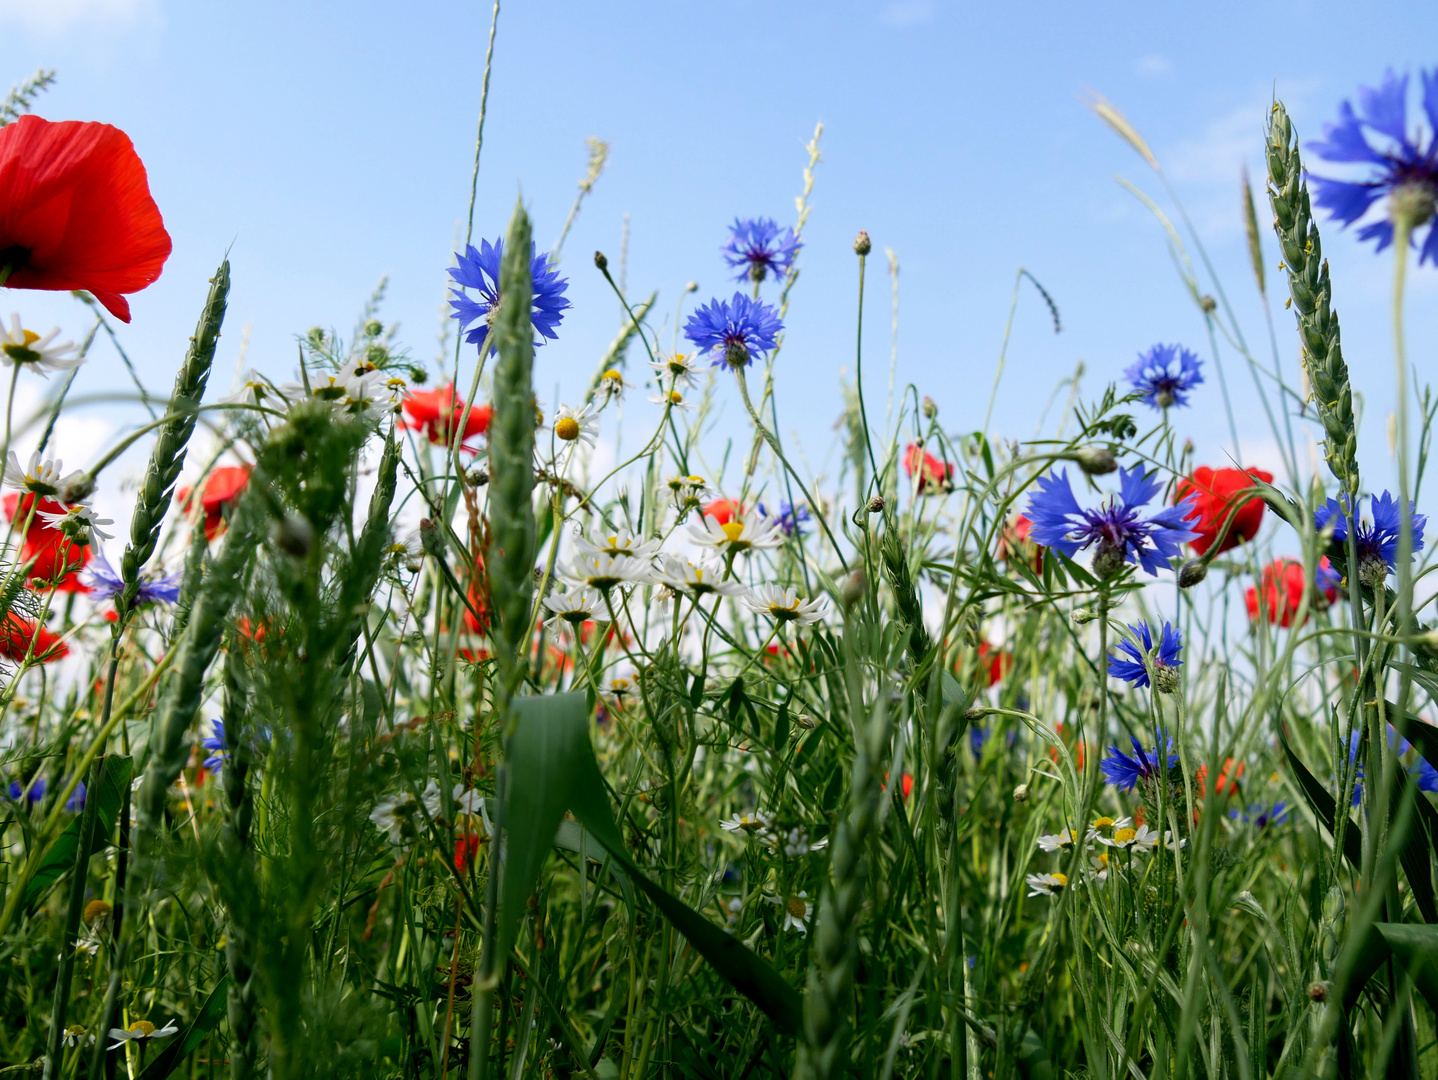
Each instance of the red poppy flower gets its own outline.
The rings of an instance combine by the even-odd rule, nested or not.
[[[1226,551],[1254,537],[1262,522],[1265,506],[1261,497],[1253,496],[1233,510],[1238,493],[1253,486],[1255,478],[1271,484],[1274,475],[1256,468],[1241,470],[1226,468],[1215,470],[1205,466],[1197,468],[1192,477],[1180,481],[1175,492],[1176,503],[1191,495],[1195,496],[1193,504],[1198,512],[1197,518],[1190,518],[1187,524],[1200,535],[1190,542],[1190,547],[1199,555],[1204,555],[1217,540],[1227,521],[1227,531],[1216,551]]]
[[[980,671],[986,675],[986,686],[992,686],[999,682],[1008,671],[1012,669],[1014,661],[1012,654],[1004,653],[987,642],[980,642],[978,646],[978,663]]]
[[[1230,756],[1225,762],[1214,785],[1214,791],[1218,794],[1238,793],[1239,783],[1245,770],[1245,763],[1241,761],[1236,763]],[[1195,785],[1199,799],[1206,797],[1208,769],[1207,764],[1201,764],[1195,773]]]
[[[713,518],[718,525],[722,526],[730,523],[744,514],[745,508],[742,504],[726,498],[720,498],[709,503],[703,507],[703,514]]]
[[[1301,605],[1305,586],[1305,575],[1302,562],[1280,558],[1264,568],[1261,578],[1263,596],[1261,605],[1258,585],[1249,587],[1245,599],[1250,620],[1258,620],[1262,610],[1266,610],[1268,620],[1285,628],[1290,626]],[[1323,587],[1320,596],[1328,603],[1336,602],[1339,593],[1333,582],[1337,576],[1330,566],[1328,559],[1323,557],[1317,577]]]
[[[944,462],[938,458],[925,452],[919,444],[913,443],[906,448],[903,465],[906,474],[911,477],[918,475],[918,493],[946,492],[952,489],[953,464]]]
[[[456,834],[455,844],[454,863],[457,871],[461,873],[466,872],[470,860],[477,854],[480,843],[480,838],[478,834],[472,831],[468,831],[463,834]]]
[[[33,659],[46,664],[68,655],[68,648],[58,636],[44,627],[11,611],[0,624],[0,656],[15,661],[22,661],[30,650],[33,640]]]
[[[53,123],[29,114],[0,130],[0,190],[6,194],[0,204],[0,274],[10,265],[9,287],[43,290],[87,290],[119,320],[130,322],[130,308],[123,294],[139,291],[156,281],[171,250],[171,240],[149,191],[146,172],[129,138],[121,130],[102,123],[67,121]]]
[[[431,443],[448,445],[464,413],[465,402],[456,395],[454,385],[450,383],[431,391],[419,391],[408,393],[402,404],[404,415],[401,420],[401,427],[423,432]],[[476,436],[486,435],[494,411],[488,404],[471,408],[466,424],[462,443]]]
[[[996,556],[999,560],[1007,562],[1030,562],[1036,573],[1042,573],[1044,548],[1030,540],[1032,522],[1027,516],[1020,514],[1010,521],[1000,533],[997,546]]]
[[[251,470],[249,465],[217,467],[208,475],[200,498],[201,506],[204,516],[204,527],[206,538],[211,541],[223,531],[226,515],[247,485]],[[192,491],[188,488],[181,488],[176,495],[178,499],[188,512]]]
[[[468,591],[469,603],[463,610],[463,622],[467,631],[474,634],[485,634],[489,631],[490,615],[484,590],[477,578],[470,586]]]
[[[4,497],[4,508],[8,519],[23,526],[29,518],[21,551],[21,561],[35,560],[29,575],[31,581],[61,592],[87,593],[91,590],[79,580],[79,573],[90,561],[90,547],[77,545],[60,530],[47,524],[38,512],[65,513],[65,507],[54,499],[42,498],[33,516],[30,511],[35,495],[11,493]]]

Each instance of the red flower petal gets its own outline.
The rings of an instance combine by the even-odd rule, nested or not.
[[[15,266],[6,284],[11,287],[44,290],[87,290],[117,318],[128,323],[131,311],[123,294],[137,292],[157,280],[173,245],[149,190],[146,172],[127,135],[108,124],[72,121],[50,122],[28,114],[0,131],[0,238],[0,263]]]
[[[1265,506],[1261,498],[1254,496],[1245,500],[1233,510],[1238,493],[1254,486],[1255,478],[1266,483],[1272,483],[1272,474],[1256,468],[1245,470],[1226,468],[1215,470],[1205,466],[1196,469],[1192,477],[1180,480],[1175,492],[1175,504],[1192,495],[1199,516],[1189,519],[1189,526],[1200,535],[1189,543],[1195,553],[1203,556],[1214,544],[1227,521],[1228,529],[1217,551],[1226,551],[1255,537],[1262,522]]]

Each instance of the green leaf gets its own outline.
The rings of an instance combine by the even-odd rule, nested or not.
[[[227,1004],[226,998],[230,977],[226,974],[221,977],[210,994],[200,1012],[181,1038],[168,1043],[164,1051],[147,1066],[139,1076],[138,1080],[164,1080],[186,1058],[197,1049],[205,1037],[214,1030],[226,1014]]]
[[[110,755],[105,758],[103,771],[95,792],[87,792],[87,798],[98,798],[97,841],[92,846],[92,853],[99,853],[115,829],[124,793],[131,781],[132,759],[126,756]],[[50,846],[22,896],[21,907],[29,911],[42,899],[44,894],[74,866],[80,836],[81,818],[77,815]]]
[[[1361,947],[1350,976],[1344,1000],[1345,1008],[1351,1008],[1370,979],[1391,957],[1413,977],[1415,986],[1433,1008],[1438,1011],[1438,926],[1401,923],[1376,923],[1371,928]]]
[[[1305,766],[1293,750],[1288,741],[1280,721],[1277,725],[1279,739],[1289,763],[1310,806],[1318,819],[1331,834],[1335,832],[1336,803],[1333,797]],[[1355,868],[1361,867],[1361,840],[1358,834],[1358,827],[1350,822],[1344,831],[1344,842],[1345,856]]]
[[[532,889],[548,847],[553,843],[566,806],[590,839],[597,841],[665,916],[731,985],[765,1012],[780,1031],[793,1036],[799,1035],[802,1009],[799,994],[765,960],[648,878],[629,856],[610,806],[609,797],[589,739],[587,698],[582,692],[541,697],[516,699],[514,706],[520,713],[509,751],[509,783],[512,794],[506,819],[506,858],[501,885],[500,927],[502,955],[508,954],[525,900]]]

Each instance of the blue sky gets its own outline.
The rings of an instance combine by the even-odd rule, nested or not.
[[[699,301],[731,289],[717,251],[735,215],[791,218],[811,130],[824,122],[823,150],[779,378],[780,427],[797,435],[809,466],[822,471],[840,407],[839,369],[853,370],[855,263],[849,244],[860,227],[872,234],[865,385],[871,402],[882,402],[888,382],[891,284],[881,252],[892,247],[901,266],[898,377],[935,399],[951,432],[980,426],[1017,268],[1028,268],[1058,301],[1065,328],[1058,336],[1033,292],[1022,295],[993,429],[1027,438],[1052,387],[1083,359],[1091,394],[1154,341],[1183,341],[1210,358],[1202,323],[1173,271],[1160,229],[1114,175],[1162,195],[1151,170],[1084,107],[1084,90],[1099,91],[1123,109],[1157,152],[1217,265],[1251,342],[1269,354],[1239,215],[1239,170],[1244,163],[1262,186],[1262,124],[1275,87],[1305,138],[1315,138],[1343,99],[1384,72],[1438,62],[1415,49],[1438,40],[1438,5],[1364,4],[1282,1],[1191,4],[857,0],[654,3],[510,0],[501,13],[476,217],[476,235],[498,236],[522,191],[542,246],[558,233],[583,170],[587,135],[610,142],[610,162],[565,247],[574,305],[559,342],[540,351],[540,397],[573,399],[616,329],[618,310],[588,258],[599,247],[617,264],[623,215],[630,214],[628,284],[635,295],[660,289],[659,311],[671,313],[686,280],[700,282]],[[46,117],[105,120],[128,131],[143,157],[176,248],[160,282],[137,297],[124,340],[149,384],[168,387],[215,265],[229,247],[235,284],[217,380],[227,384],[247,324],[250,364],[288,378],[298,333],[317,323],[347,332],[381,274],[391,279],[383,312],[419,361],[433,362],[448,255],[466,210],[489,5],[480,3],[176,3],[171,0],[0,0],[7,80],[53,66],[61,79],[37,110]],[[1325,232],[1347,355],[1366,408],[1363,448],[1373,471],[1388,459],[1383,425],[1391,403],[1390,262],[1330,227]],[[1433,370],[1438,272],[1426,267],[1410,279],[1410,356],[1421,377]],[[1225,352],[1246,464],[1276,461],[1247,371]],[[1184,420],[1203,460],[1224,463],[1224,426],[1216,379],[1208,380]],[[81,334],[83,315],[64,298],[3,291],[0,307]],[[1264,235],[1282,364],[1296,380],[1296,347],[1271,232]],[[118,365],[103,348],[82,375],[84,391],[124,387]],[[721,429],[738,432],[742,413],[724,387]],[[120,412],[108,408],[87,428],[91,441],[114,429]],[[648,405],[637,394],[625,426],[636,432]]]

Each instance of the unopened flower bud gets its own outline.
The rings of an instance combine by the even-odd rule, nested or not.
[[[885,501],[882,496],[874,496],[867,501],[866,510],[869,514],[880,513],[884,509]]]
[[[866,231],[860,230],[855,239],[853,247],[856,254],[860,256],[866,256],[872,251],[872,244],[869,236]]]
[[[1330,983],[1326,981],[1315,981],[1310,984],[1308,990],[1308,995],[1311,1001],[1316,1004],[1326,1002],[1330,987]]]
[[[607,257],[600,251],[596,250],[594,254],[594,262],[597,268],[602,271],[607,270],[608,262]]]
[[[696,292],[699,288],[699,282],[690,280],[685,287],[685,292]]]
[[[922,400],[921,406],[922,412],[925,418],[931,420],[935,419],[938,413],[938,407],[931,397],[926,395]]]
[[[860,570],[855,570],[844,579],[840,586],[840,599],[846,608],[851,607],[863,599],[868,589],[868,583],[866,575]]]
[[[94,477],[88,474],[82,474],[61,488],[58,494],[59,501],[69,506],[84,502],[95,491],[96,485]]]
[[[296,558],[302,558],[308,554],[314,541],[314,529],[306,518],[298,514],[288,514],[281,519],[274,522],[270,530],[270,538],[277,547]]]
[[[1360,560],[1358,576],[1361,582],[1375,588],[1382,586],[1386,581],[1389,572],[1387,564],[1381,556],[1366,556]]]
[[[1155,687],[1160,693],[1171,695],[1177,693],[1179,686],[1179,673],[1177,667],[1155,661],[1153,681]]]
[[[1208,570],[1207,562],[1202,559],[1193,559],[1186,562],[1179,570],[1177,579],[1179,587],[1183,589],[1190,588],[1202,582],[1206,577]]]
[[[1216,310],[1217,304],[1214,297],[1205,293],[1200,300],[1200,306],[1205,313],[1211,313]]]
[[[1023,783],[1016,786],[1013,790],[1012,797],[1014,802],[1021,803],[1028,801],[1030,794],[1029,784]]]
[[[383,332],[383,324],[378,320],[370,320],[365,323],[364,330],[365,336],[372,338],[377,337]]]
[[[490,479],[489,473],[485,469],[476,467],[466,472],[465,477],[466,482],[472,487],[478,488],[487,485]]]
[[[1098,613],[1089,608],[1076,608],[1071,612],[1070,617],[1071,623],[1076,627],[1081,627],[1099,618]]]
[[[425,553],[436,557],[442,557],[444,553],[444,544],[439,527],[435,522],[427,518],[422,518],[419,525],[419,534],[422,547]]]
[[[801,714],[794,717],[793,721],[796,726],[805,730],[812,730],[817,726],[818,721],[813,715]]]
[[[1086,474],[1095,476],[1109,474],[1118,469],[1118,463],[1112,452],[1105,447],[1093,445],[1080,448],[1077,452],[1077,461],[1080,467]]]

